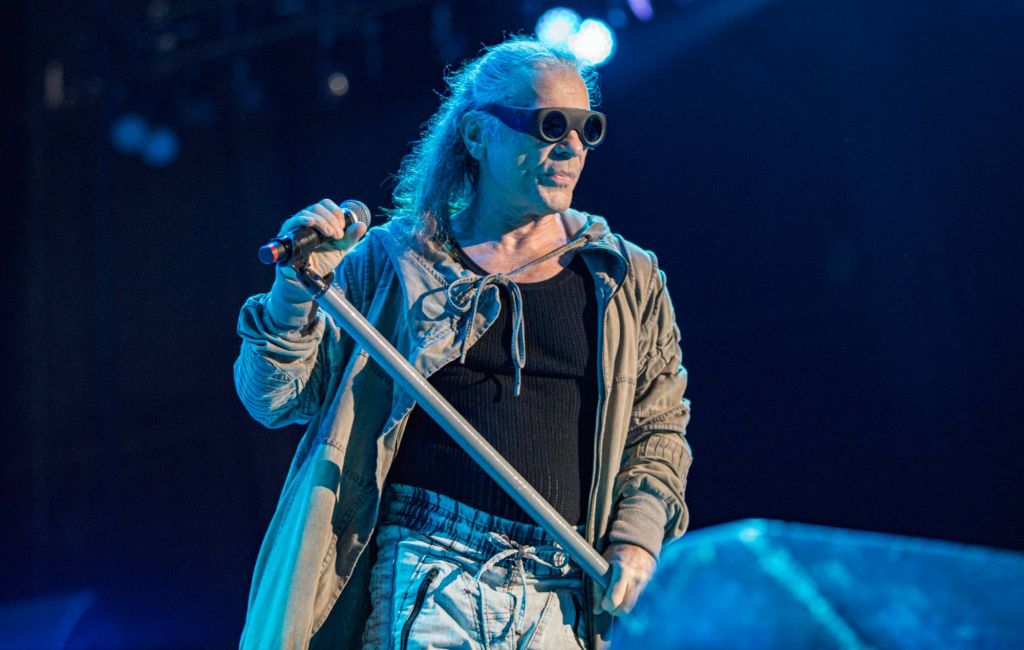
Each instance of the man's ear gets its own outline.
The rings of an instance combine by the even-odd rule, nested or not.
[[[485,125],[483,122],[482,115],[476,111],[469,111],[462,116],[460,123],[460,134],[463,142],[467,150],[472,157],[478,161],[482,159],[486,150],[485,135]]]

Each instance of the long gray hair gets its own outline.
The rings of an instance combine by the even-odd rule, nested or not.
[[[445,245],[451,235],[452,217],[470,202],[475,189],[479,170],[477,161],[469,155],[461,136],[461,120],[466,113],[491,103],[509,103],[521,89],[513,81],[525,71],[562,67],[577,71],[584,80],[593,106],[598,103],[597,72],[569,52],[552,48],[532,37],[514,36],[499,44],[485,49],[481,55],[445,76],[449,90],[439,109],[424,125],[420,138],[401,164],[393,196],[394,208],[389,211],[393,218],[400,219],[414,232],[421,245],[428,247]]]

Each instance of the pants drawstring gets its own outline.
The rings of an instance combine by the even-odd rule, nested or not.
[[[498,563],[510,557],[515,557],[514,571],[518,574],[522,589],[522,593],[518,609],[518,618],[513,612],[513,622],[517,637],[523,635],[523,627],[526,616],[526,600],[527,596],[526,575],[524,560],[532,560],[542,565],[557,569],[559,565],[548,562],[539,557],[537,553],[550,550],[555,551],[562,548],[556,544],[538,547],[520,544],[503,533],[489,532],[490,541],[500,550],[484,562],[474,577],[477,590],[481,621],[485,620],[485,605],[483,591],[480,581],[484,573]],[[489,640],[486,633],[486,626],[482,625],[484,648],[489,648]]]

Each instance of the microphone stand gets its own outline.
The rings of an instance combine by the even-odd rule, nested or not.
[[[414,397],[417,403],[444,429],[463,450],[488,473],[508,495],[559,543],[590,577],[607,589],[610,577],[608,563],[483,437],[347,300],[339,288],[332,284],[333,272],[325,279],[309,270],[305,259],[292,258],[292,265],[300,281],[319,305],[405,390]]]

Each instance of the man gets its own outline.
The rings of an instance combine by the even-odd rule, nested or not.
[[[271,292],[248,300],[238,322],[243,344],[235,369],[237,391],[252,416],[269,427],[309,422],[257,561],[242,644],[246,647],[568,647],[605,646],[613,616],[630,611],[653,572],[663,542],[683,534],[688,518],[683,496],[691,454],[684,435],[689,412],[674,313],[654,256],[611,234],[604,220],[569,208],[587,153],[604,139],[605,116],[589,110],[595,75],[570,56],[527,38],[514,38],[490,49],[450,77],[450,93],[401,168],[393,220],[368,232],[359,223],[348,227],[334,202],[323,200],[285,221],[281,232],[306,224],[334,239],[311,257],[311,266],[323,276],[332,271],[347,297],[609,561],[613,571],[607,593],[583,575],[544,531],[535,526],[331,320],[318,312],[290,269],[279,269]]]

